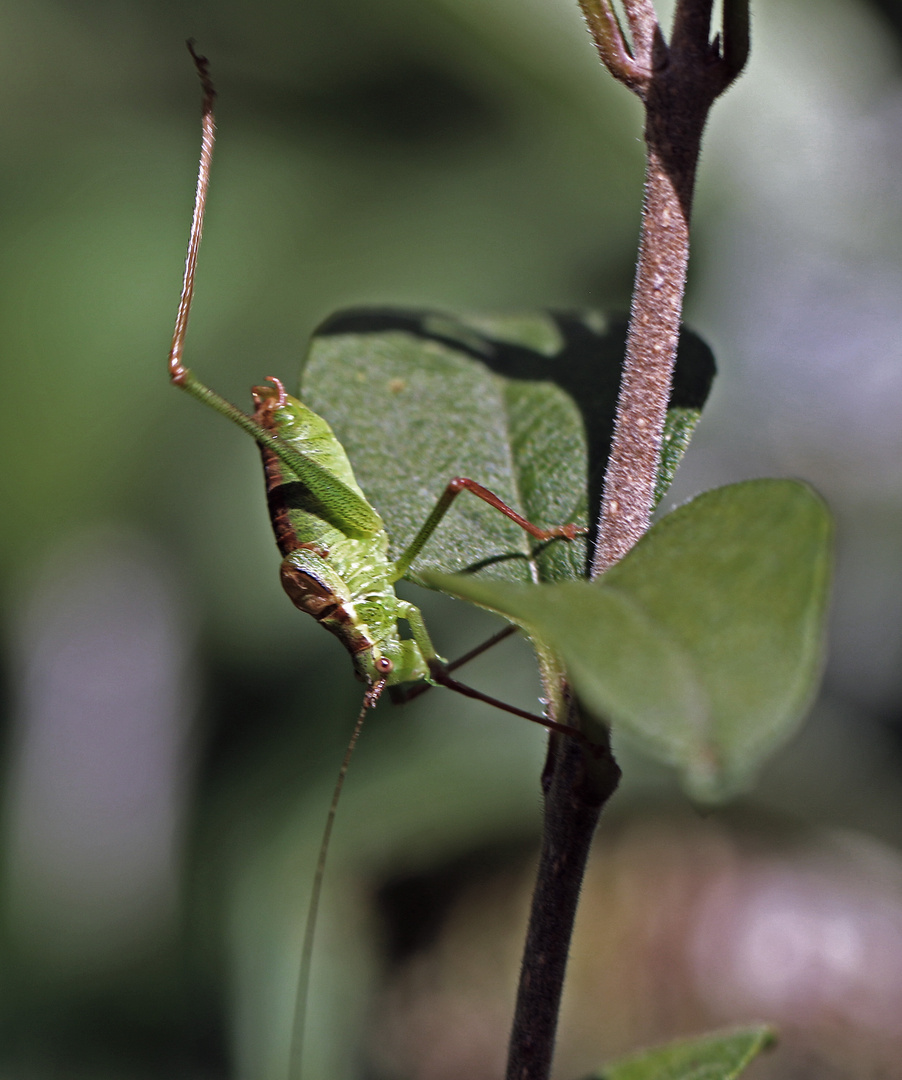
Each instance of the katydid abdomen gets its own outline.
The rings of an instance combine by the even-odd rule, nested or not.
[[[283,587],[294,604],[339,638],[351,656],[358,677],[372,687],[382,679],[388,685],[430,678],[428,665],[416,641],[400,638],[397,623],[409,606],[398,599],[394,591],[395,567],[388,557],[389,538],[381,522],[367,538],[350,537],[343,531],[341,515],[335,513],[334,502],[321,499],[268,447],[261,445],[270,517],[283,560],[280,573]],[[273,386],[254,387],[255,420],[302,455],[315,460],[350,490],[364,499],[344,449],[325,420],[286,392],[280,381],[273,379]]]

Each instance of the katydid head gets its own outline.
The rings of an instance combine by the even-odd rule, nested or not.
[[[277,430],[278,425],[271,416],[276,410],[283,408],[288,404],[289,396],[281,380],[273,376],[267,376],[265,380],[273,385],[261,385],[252,387],[252,398],[255,404],[257,419],[269,430]],[[270,416],[269,423],[265,422],[262,413]]]
[[[414,640],[401,637],[398,631],[399,602],[390,589],[355,598],[349,591],[346,582],[337,574],[326,550],[317,543],[309,543],[294,549],[282,561],[280,573],[283,588],[296,607],[315,618],[321,625],[339,638],[352,657],[356,675],[371,687],[382,680],[392,685],[429,678],[429,670],[420,648]]]
[[[331,448],[340,446],[327,422],[311,410],[299,399],[287,393],[281,381],[273,377],[268,377],[268,384],[252,386],[252,398],[255,406],[253,418],[264,429],[283,442],[293,447],[302,455],[308,457],[313,456],[317,444]],[[340,457],[347,461],[344,451],[340,449]]]
[[[429,669],[416,643],[409,639],[401,639],[397,634],[393,634],[352,655],[356,676],[371,686],[382,680],[388,687],[410,682],[416,682],[429,677]]]

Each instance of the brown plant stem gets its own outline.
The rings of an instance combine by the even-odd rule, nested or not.
[[[658,461],[675,360],[689,256],[689,227],[694,184],[702,134],[711,104],[739,74],[748,54],[748,0],[724,0],[722,33],[709,40],[712,0],[679,0],[670,43],[666,43],[648,0],[625,2],[633,44],[631,51],[608,0],[579,0],[599,52],[608,70],[638,95],[645,105],[647,160],[639,254],[615,426],[603,490],[592,576],[601,574],[622,557],[644,533],[650,524]]]
[[[508,1059],[507,1080],[544,1080],[550,1073],[568,953],[586,863],[600,813],[619,783],[620,771],[607,745],[594,758],[573,740],[554,734],[549,742],[549,756],[543,776],[545,810],[542,849],[524,951]]]
[[[592,577],[600,575],[624,555],[649,527],[665,418],[675,361],[689,253],[689,227],[693,191],[703,129],[711,104],[741,72],[749,50],[749,0],[723,0],[722,33],[709,40],[712,0],[678,0],[669,46],[660,30],[652,0],[622,0],[631,40],[625,35],[610,0],[579,0],[598,52],[609,71],[638,95],[645,105],[647,158],[640,246],[614,434],[605,477]],[[562,990],[577,903],[592,839],[601,811],[621,776],[606,739],[595,758],[574,740],[552,735],[543,782],[545,817],[541,857],[527,935],[508,1059],[507,1080],[547,1080],[550,1074]],[[576,706],[562,681],[558,698],[572,718]]]

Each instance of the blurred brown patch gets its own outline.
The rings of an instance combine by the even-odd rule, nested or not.
[[[757,1061],[747,1075],[756,1080],[902,1078],[902,862],[896,852],[862,836],[699,818],[677,809],[608,824],[598,843],[584,889],[560,1031],[556,1075],[577,1077],[636,1047],[746,1021],[772,1021],[782,1032],[777,1051]],[[419,1080],[490,1080],[502,1076],[532,870],[524,861],[517,868],[486,874],[461,887],[454,898],[443,897],[444,920],[431,943],[409,954],[390,969],[373,1019],[371,1051],[378,1075]]]

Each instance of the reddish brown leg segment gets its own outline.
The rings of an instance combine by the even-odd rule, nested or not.
[[[558,539],[572,540],[588,531],[584,526],[569,524],[542,529],[527,520],[501,500],[498,496],[474,480],[462,476],[451,480],[423,525],[413,540],[395,563],[395,580],[404,577],[411,564],[421,550],[460,492],[467,490],[507,517],[540,542]]]
[[[513,521],[537,540],[546,541],[557,538],[572,540],[578,535],[586,533],[587,528],[573,524],[567,524],[546,529],[541,529],[527,520],[506,504],[491,491],[472,479],[459,477],[452,480],[448,485],[445,492],[439,501],[439,505],[449,506],[455,497],[464,489],[469,491]]]

